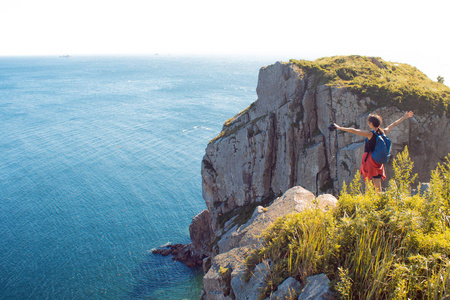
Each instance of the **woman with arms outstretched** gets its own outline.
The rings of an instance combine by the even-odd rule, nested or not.
[[[376,162],[372,159],[371,154],[374,151],[376,142],[377,135],[387,134],[396,126],[406,119],[413,117],[413,112],[411,111],[405,113],[402,117],[383,129],[381,128],[382,118],[376,114],[370,114],[367,121],[368,125],[371,130],[364,130],[352,128],[342,127],[334,123],[336,129],[356,134],[367,138],[365,144],[365,148],[360,169],[360,172],[363,176],[365,180],[372,180],[376,190],[381,192],[381,179],[386,179],[384,165]]]

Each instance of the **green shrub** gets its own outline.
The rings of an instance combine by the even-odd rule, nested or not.
[[[365,191],[361,191],[361,186],[358,175],[348,188],[345,183],[337,205],[333,210],[325,212],[317,208],[291,214],[279,219],[263,233],[263,246],[247,259],[249,269],[258,263],[267,259],[272,260],[272,266],[266,281],[267,285],[261,297],[266,297],[285,279],[292,276],[304,283],[308,276],[324,273],[333,281],[334,288],[341,299],[440,299],[450,293],[450,156],[432,172],[429,191],[412,195],[410,187],[415,176],[412,172],[412,164],[406,147],[397,157],[393,163],[395,173],[386,191],[377,194],[371,182],[367,182]]]

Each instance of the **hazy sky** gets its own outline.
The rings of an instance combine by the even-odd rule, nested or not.
[[[406,63],[416,66],[434,80],[439,75],[446,77],[446,84],[450,83],[450,56],[448,0],[406,1],[323,0],[295,1],[282,0],[260,1],[230,0],[225,1],[205,0],[123,0],[0,0],[0,56],[19,55],[138,54],[226,54],[273,57],[274,61],[292,58],[311,59],[326,56],[353,54],[379,56],[386,60]]]

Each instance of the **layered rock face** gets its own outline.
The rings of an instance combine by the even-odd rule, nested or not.
[[[335,193],[342,187],[344,181],[349,183],[359,169],[364,148],[364,138],[345,132],[329,131],[329,125],[335,123],[344,126],[368,129],[367,118],[369,113],[375,112],[383,117],[383,123],[385,127],[405,114],[396,108],[388,107],[373,110],[377,105],[369,98],[360,98],[344,88],[318,84],[314,75],[306,73],[293,64],[277,62],[273,65],[261,69],[257,88],[258,100],[248,108],[226,123],[221,134],[208,145],[202,162],[203,196],[210,213],[212,229],[217,237],[225,233],[218,221],[221,216],[237,208],[275,198],[294,186],[302,186],[316,194]],[[448,117],[417,115],[403,122],[389,133],[392,144],[392,157],[407,145],[420,181],[425,181],[438,162],[450,152],[450,127]],[[387,166],[387,177],[393,177],[391,162]]]

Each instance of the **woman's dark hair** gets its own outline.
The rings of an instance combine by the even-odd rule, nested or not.
[[[381,116],[380,116],[376,114],[370,114],[368,118],[368,122],[370,122],[374,125],[373,126],[377,128],[380,127],[381,123],[382,123],[382,119]]]

